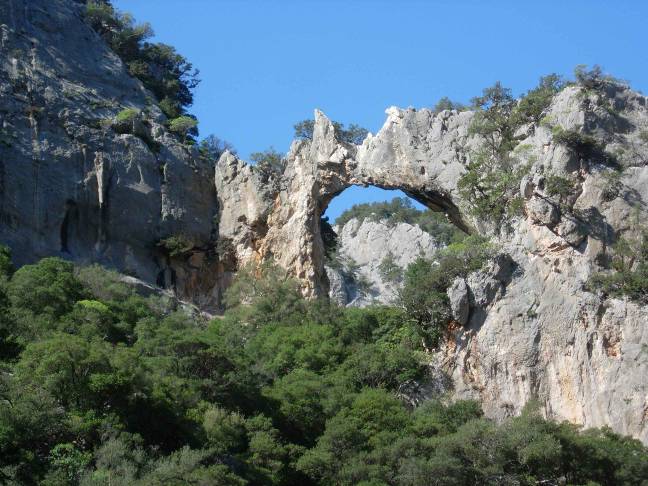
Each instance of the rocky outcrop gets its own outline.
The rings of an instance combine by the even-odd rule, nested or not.
[[[181,144],[164,126],[165,118],[141,83],[130,77],[121,61],[81,19],[83,4],[65,0],[8,0],[0,3],[0,25],[2,32],[0,49],[0,241],[11,246],[16,264],[25,264],[45,256],[56,255],[83,263],[98,262],[147,281],[173,290],[183,298],[207,307],[214,307],[219,299],[223,269],[216,252],[218,206],[213,181],[213,165],[200,158],[196,150]],[[116,115],[126,107],[142,112],[132,127],[120,127],[114,121]],[[172,256],[161,242],[172,236],[183,239],[186,251]]]
[[[433,236],[420,229],[419,225],[412,225],[404,222],[394,223],[387,221],[373,221],[369,219],[360,220],[353,218],[341,227],[334,227],[338,235],[336,265],[331,262],[326,266],[326,274],[330,284],[329,296],[342,305],[363,306],[374,304],[394,304],[402,281],[402,274],[408,265],[420,256],[430,259],[440,246]],[[385,275],[385,270],[389,270],[389,274]]]
[[[81,20],[81,3],[62,0],[6,0],[0,6],[0,240],[12,247],[18,265],[55,254],[80,262],[98,262],[168,288],[202,306],[218,306],[221,292],[235,268],[272,259],[302,283],[305,296],[326,295],[329,289],[319,220],[332,198],[351,185],[371,185],[402,190],[431,209],[442,211],[461,229],[491,236],[503,257],[454,287],[451,295],[456,319],[441,347],[430,357],[451,380],[454,396],[480,398],[489,416],[502,417],[518,412],[530,398],[539,401],[547,415],[592,426],[607,425],[648,442],[648,350],[647,308],[625,300],[607,299],[584,290],[584,284],[605,258],[607,248],[621,235],[637,234],[639,222],[646,221],[648,185],[648,111],[645,97],[624,87],[609,84],[603,92],[569,87],[555,97],[542,123],[522,129],[515,156],[527,170],[520,187],[525,213],[500,227],[472,216],[456,185],[480,140],[468,131],[474,113],[389,108],[383,128],[358,146],[338,142],[334,125],[317,111],[313,139],[293,142],[283,174],[267,176],[227,152],[215,167],[166,131],[165,119],[141,84],[129,77],[122,63]],[[591,135],[607,158],[578,154],[557,139],[551,126]],[[123,108],[137,108],[143,114],[128,134],[113,121]],[[556,174],[573,182],[570,193],[558,198],[548,190],[547,181]],[[609,181],[611,159],[624,170],[612,187]]]
[[[454,396],[481,399],[489,416],[501,418],[518,412],[530,398],[541,402],[546,415],[591,426],[607,425],[648,442],[648,384],[645,379],[648,367],[643,351],[648,347],[648,308],[622,300],[609,300],[585,290],[585,283],[605,258],[606,251],[619,235],[637,233],[637,221],[645,220],[648,189],[648,114],[645,97],[622,86],[609,86],[606,92],[594,93],[570,86],[554,98],[543,123],[525,128],[514,156],[528,168],[520,189],[525,208],[523,215],[498,228],[471,215],[456,186],[472,151],[481,142],[469,134],[470,112],[389,109],[384,127],[357,147],[337,142],[334,127],[325,116],[317,111],[313,141],[297,141],[292,145],[286,167],[275,190],[260,203],[256,195],[246,198],[247,203],[232,205],[221,198],[221,214],[229,220],[238,220],[252,206],[261,217],[263,232],[244,239],[253,243],[238,252],[240,261],[271,258],[303,282],[306,295],[323,295],[328,289],[319,219],[331,199],[351,184],[400,189],[432,209],[444,211],[450,220],[466,231],[489,235],[503,256],[488,269],[454,285],[450,296],[456,321],[435,357],[452,379]],[[608,182],[611,166],[600,158],[580,156],[555,139],[554,127],[588,134],[596,139],[600,150],[612,155],[624,170],[612,196]],[[569,194],[561,200],[546,189],[549,176],[559,176],[574,182]],[[232,185],[243,186],[246,175],[232,180]],[[238,160],[241,175],[246,164]]]

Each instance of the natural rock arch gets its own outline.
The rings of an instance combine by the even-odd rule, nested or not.
[[[217,165],[215,178],[220,205],[219,238],[227,243],[237,265],[273,260],[299,280],[308,296],[325,294],[324,254],[319,219],[331,199],[352,184],[401,189],[429,207],[445,211],[449,218],[466,231],[492,235],[494,246],[509,255],[514,274],[497,263],[452,287],[457,299],[470,305],[468,318],[450,329],[439,351],[431,358],[452,378],[454,398],[479,398],[488,417],[501,418],[519,412],[528,400],[538,400],[547,416],[591,426],[610,425],[613,429],[648,441],[648,423],[645,419],[648,363],[631,357],[648,343],[645,331],[646,307],[626,300],[608,299],[585,290],[586,284],[605,251],[606,242],[595,234],[592,222],[575,221],[571,214],[557,211],[558,218],[547,218],[546,208],[551,209],[543,183],[547,174],[562,174],[579,180],[573,203],[575,212],[585,213],[594,207],[614,233],[632,233],[633,210],[646,217],[646,205],[632,205],[626,196],[605,201],[602,188],[607,168],[594,166],[588,173],[573,173],[573,156],[564,145],[555,142],[550,126],[529,126],[525,140],[519,141],[530,169],[521,182],[520,194],[525,203],[525,214],[511,220],[501,233],[487,223],[474,219],[456,187],[472,152],[480,142],[469,134],[472,112],[389,109],[384,127],[357,147],[338,142],[331,122],[317,111],[313,140],[293,142],[282,176],[270,180],[231,154],[224,154]],[[628,107],[624,112],[636,128],[632,133],[618,135],[608,113],[592,104],[585,105],[579,88],[567,88],[554,99],[546,117],[565,130],[587,131],[606,143],[608,150],[625,149],[623,185],[627,194],[644,194],[648,178],[648,145],[640,141],[641,129],[648,130],[648,114],[645,97],[624,89],[614,94],[616,106]]]
[[[375,186],[385,189],[399,189],[429,208],[444,212],[453,223],[466,232],[473,231],[472,225],[461,209],[463,204],[455,186],[463,170],[465,149],[471,144],[468,134],[468,126],[473,115],[469,112],[446,111],[439,114],[424,110],[389,108],[387,122],[376,136],[369,135],[360,147],[338,142],[333,124],[320,112],[316,110],[313,139],[294,142],[288,155],[285,169],[279,180],[263,182],[263,177],[254,169],[230,154],[223,155],[216,169],[216,185],[221,203],[220,236],[233,240],[240,263],[272,259],[303,283],[304,292],[308,295],[321,295],[327,292],[319,219],[333,198],[352,185]]]

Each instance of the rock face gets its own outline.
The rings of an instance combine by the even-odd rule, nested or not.
[[[302,281],[306,295],[324,295],[328,290],[319,218],[332,198],[350,185],[373,185],[384,188],[398,188],[432,209],[441,210],[462,229],[491,236],[501,255],[487,268],[454,285],[450,294],[456,325],[451,326],[445,341],[434,357],[452,380],[454,397],[481,399],[488,416],[502,418],[519,412],[530,398],[539,401],[548,416],[591,426],[605,425],[648,442],[648,357],[648,308],[624,300],[605,299],[584,289],[589,277],[598,270],[609,246],[620,236],[638,234],[637,221],[646,221],[648,185],[648,114],[645,97],[619,85],[601,93],[586,93],[579,87],[568,87],[555,97],[545,116],[551,123],[528,127],[515,155],[530,167],[519,190],[524,200],[525,214],[501,228],[471,217],[456,185],[469,159],[470,150],[481,143],[467,132],[473,113],[448,111],[435,114],[427,110],[387,110],[387,121],[377,135],[369,135],[360,147],[337,142],[333,124],[317,111],[313,141],[295,141],[287,157],[287,165],[273,193],[260,200],[257,194],[247,194],[246,203],[228,204],[227,198],[220,199],[222,219],[244,222],[245,232],[220,233],[235,240],[239,262],[272,258]],[[613,153],[624,172],[612,197],[607,179],[612,169],[594,160],[582,160],[555,139],[550,125],[591,135],[609,153]],[[574,189],[562,202],[549,195],[544,185],[551,174],[574,180]],[[244,161],[222,160],[244,175],[229,183],[242,188],[249,176]],[[344,286],[339,277],[330,278],[338,292]],[[257,219],[250,220],[242,211],[251,212]]]
[[[360,220],[353,218],[341,227],[337,226],[339,260],[337,268],[333,268],[330,264],[326,266],[326,274],[330,283],[329,296],[342,305],[363,306],[374,304],[393,304],[397,296],[397,291],[400,285],[400,276],[406,267],[419,256],[430,258],[440,246],[434,238],[416,225],[401,222],[393,225],[386,221]],[[391,270],[391,279],[381,268],[382,264],[384,269],[388,263]]]
[[[218,207],[213,179],[213,167],[167,132],[163,125],[165,118],[141,84],[129,76],[121,61],[81,19],[83,4],[64,0],[7,0],[0,3],[1,51],[0,64],[0,241],[10,245],[17,264],[26,264],[44,256],[57,255],[80,262],[99,262],[147,281],[172,289],[181,296],[209,308],[219,301],[223,269],[215,250]],[[124,108],[137,108],[142,114],[131,133],[124,133],[116,126],[110,127],[110,120]],[[170,236],[181,236],[188,249],[181,255],[171,256],[160,243]]]
[[[164,118],[140,83],[129,77],[122,63],[82,21],[80,3],[62,0],[5,0],[0,7],[0,242],[11,245],[18,265],[54,254],[80,262],[101,262],[150,283],[160,284],[201,305],[216,306],[233,269],[272,259],[302,283],[305,295],[327,295],[329,286],[319,221],[331,199],[352,184],[402,190],[430,208],[442,211],[463,230],[490,235],[502,254],[489,267],[454,285],[451,294],[457,325],[451,325],[443,345],[432,358],[452,381],[454,396],[481,398],[488,416],[503,417],[518,412],[530,398],[538,400],[548,416],[594,426],[605,425],[648,442],[648,308],[624,300],[606,299],[583,289],[618,236],[638,234],[638,222],[646,221],[648,185],[648,111],[645,97],[624,87],[609,86],[605,92],[590,92],[569,86],[554,98],[543,123],[525,128],[515,156],[530,169],[520,185],[526,212],[502,228],[472,217],[456,186],[471,153],[482,141],[469,133],[472,112],[388,109],[384,127],[357,147],[338,142],[333,124],[317,111],[313,140],[293,142],[283,174],[269,177],[226,152],[214,168],[164,129]],[[555,140],[551,125],[590,135],[625,169],[611,189],[609,166],[577,155]],[[143,112],[130,134],[103,122],[129,106]],[[545,189],[550,174],[568,177],[575,186],[563,200],[558,200]],[[179,253],[169,249],[170,236],[183,243]]]

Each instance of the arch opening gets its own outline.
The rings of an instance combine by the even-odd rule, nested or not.
[[[408,191],[377,186],[350,186],[333,195],[322,212],[320,220],[320,236],[323,255],[323,274],[329,296],[341,305],[358,306],[395,303],[407,266],[419,257],[433,258],[436,251],[452,243],[462,240],[468,233],[463,228],[451,220],[443,205],[438,204],[438,197],[425,199],[417,193],[415,197]]]

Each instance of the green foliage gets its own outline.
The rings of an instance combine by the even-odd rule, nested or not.
[[[200,152],[203,157],[214,162],[218,161],[222,154],[226,151],[228,151],[236,156],[237,152],[233,145],[226,141],[221,139],[215,135],[212,134],[200,141],[199,148]]]
[[[132,123],[139,117],[141,113],[139,109],[133,108],[126,108],[121,111],[117,114],[115,118],[116,122],[121,123]]]
[[[324,248],[326,258],[327,262],[331,263],[335,258],[337,251],[337,239],[338,237],[333,228],[329,222],[329,218],[325,216],[320,218],[320,231]]]
[[[556,196],[561,200],[566,198],[575,193],[576,188],[576,184],[573,179],[554,174],[549,174],[545,176],[544,188],[547,194],[551,196]]]
[[[285,162],[284,155],[276,150],[272,147],[262,152],[255,152],[250,155],[250,159],[255,165],[266,180],[281,174],[285,167]]]
[[[294,125],[294,138],[298,139],[307,140],[312,140],[313,136],[314,127],[315,121],[311,119],[307,119],[299,122]]]
[[[520,163],[516,158],[504,154],[500,157],[494,156],[486,150],[478,150],[471,155],[471,161],[466,167],[466,171],[457,182],[460,193],[470,204],[470,212],[475,216],[498,223],[506,219],[521,213],[522,205],[522,199],[519,193],[519,189],[522,178],[529,170],[529,164]]]
[[[620,196],[624,186],[622,180],[622,171],[613,169],[602,173],[602,186],[601,184],[603,199],[606,201],[611,201]]]
[[[134,134],[136,131],[136,124],[141,118],[141,111],[135,108],[125,108],[118,113],[113,120],[107,120],[105,125],[114,129],[119,133],[129,133]]]
[[[14,307],[36,315],[43,314],[57,319],[72,309],[73,304],[84,296],[82,285],[75,277],[73,264],[58,258],[45,258],[36,264],[24,266],[15,272],[8,286],[8,295],[11,302]]]
[[[172,257],[180,257],[190,253],[194,246],[192,242],[185,236],[181,234],[173,235],[161,240],[157,245]]]
[[[587,286],[590,290],[600,291],[606,295],[617,297],[626,296],[632,300],[644,304],[648,303],[648,231],[644,230],[637,239],[619,238],[617,242],[613,245],[610,257],[609,270],[594,274],[590,279]]]
[[[465,277],[471,272],[481,269],[494,253],[487,239],[477,236],[466,237],[461,243],[454,243],[436,253],[432,259],[419,257],[406,269],[403,288],[400,293],[400,301],[408,316],[415,321],[420,334],[432,344],[436,344],[450,318],[450,311],[448,299],[446,292],[456,277]]]
[[[601,66],[595,65],[590,69],[588,69],[587,65],[582,64],[576,66],[574,70],[575,79],[577,84],[587,90],[599,91],[604,89],[608,86],[616,84],[623,84],[621,81],[607,74],[603,73]]]
[[[538,124],[542,119],[545,111],[549,107],[554,96],[563,89],[566,85],[562,77],[554,73],[541,77],[538,86],[528,91],[526,95],[521,98],[516,107],[513,114],[518,123],[533,123]]]
[[[346,129],[342,123],[332,121],[337,139],[341,142],[358,145],[361,144],[369,132],[364,128],[356,124],[350,124]],[[294,134],[295,138],[305,140],[312,140],[315,121],[308,118],[308,120],[303,120],[294,125]]]
[[[537,105],[533,100],[523,107],[524,113],[518,111],[518,106],[510,91],[498,82],[491,87],[484,89],[482,96],[473,99],[473,106],[477,111],[469,129],[470,133],[479,136],[483,142],[483,147],[470,153],[470,162],[458,183],[459,192],[470,204],[470,210],[473,215],[498,223],[521,212],[522,202],[519,193],[519,188],[522,177],[528,172],[528,164],[518,160],[512,153],[519,141],[515,134],[521,124],[527,121],[525,117],[534,115],[531,105]],[[532,99],[538,98],[545,88],[537,88],[539,91],[530,95]]]
[[[557,74],[550,74],[540,78],[538,86],[530,90],[518,102],[514,99],[509,89],[505,88],[498,82],[483,91],[482,96],[473,99],[473,106],[477,111],[469,129],[470,133],[479,136],[483,142],[482,147],[471,152],[465,174],[459,180],[458,187],[462,196],[469,201],[471,213],[475,216],[498,223],[520,214],[522,209],[522,199],[519,193],[520,182],[529,169],[533,160],[520,160],[519,140],[525,136],[517,133],[525,125],[540,123],[553,98],[566,84]]]
[[[397,264],[393,253],[389,252],[383,259],[379,264],[378,269],[382,279],[386,282],[397,283],[401,281],[403,277],[403,269]]]
[[[414,207],[409,199],[397,197],[387,202],[381,202],[357,204],[346,210],[336,218],[335,224],[342,226],[352,219],[378,221],[383,221],[392,226],[402,222],[418,226],[423,230],[432,235],[437,241],[446,244],[463,239],[465,235],[441,213],[430,210],[420,211]]]
[[[566,130],[559,126],[555,126],[552,130],[553,138],[556,143],[561,144],[568,148],[575,156],[582,160],[594,159],[601,162],[605,162],[615,165],[615,157],[605,151],[603,144],[591,136],[582,133],[576,130]]]
[[[11,259],[11,250],[6,246],[0,244],[0,277],[9,277],[13,274],[14,270],[13,265]]]
[[[482,96],[475,97],[471,100],[473,108],[477,110],[469,131],[473,134],[482,137],[489,152],[492,156],[500,158],[506,155],[515,148],[516,143],[515,132],[518,126],[518,122],[512,115],[517,104],[509,88],[504,88],[498,80],[494,85],[483,90]]]
[[[446,110],[455,110],[460,112],[468,109],[464,104],[450,100],[448,97],[442,97],[435,105],[433,109],[434,113],[439,113]]]
[[[183,142],[186,142],[188,135],[197,135],[197,127],[198,123],[196,119],[190,116],[183,115],[177,118],[173,119],[169,122],[169,129],[182,137]]]
[[[232,308],[224,316],[208,323],[162,305],[158,300],[139,297],[113,273],[96,266],[74,270],[68,262],[48,258],[13,273],[6,271],[0,289],[0,315],[19,319],[11,331],[19,333],[22,344],[0,358],[0,482],[10,484],[106,486],[210,484],[227,485],[369,485],[421,486],[431,484],[555,484],[564,479],[570,484],[638,484],[648,475],[648,450],[638,442],[603,429],[581,432],[575,426],[545,421],[532,409],[499,425],[484,418],[478,403],[429,401],[413,410],[401,400],[405,383],[425,381],[429,359],[422,347],[418,323],[407,310],[392,307],[340,308],[325,300],[304,301],[295,284],[272,266],[240,272],[227,296]],[[410,270],[427,288],[423,294],[442,290],[452,278],[480,267],[489,252],[484,242],[471,238],[444,251],[436,267]],[[2,298],[5,287],[11,298]]]
[[[165,44],[147,42],[154,34],[149,24],[136,24],[131,14],[116,11],[107,1],[91,0],[86,4],[85,20],[121,58],[128,68],[130,74],[140,80],[156,97],[161,108],[169,118],[176,118],[184,114],[184,109],[193,103],[192,90],[199,84],[198,73],[185,58],[176,52],[174,48]]]

